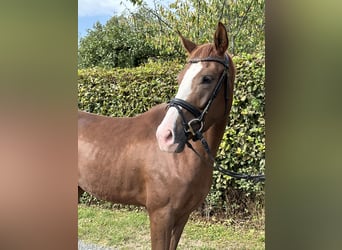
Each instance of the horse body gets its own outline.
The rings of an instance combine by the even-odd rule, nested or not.
[[[152,159],[146,158],[146,151],[157,151],[158,145],[150,142],[153,137],[152,127],[157,127],[157,121],[163,118],[158,116],[161,112],[155,112],[156,108],[144,114],[133,118],[112,118],[100,116],[79,111],[79,186],[97,197],[101,199],[129,204],[144,205],[146,201],[146,187],[140,184],[145,183],[147,170],[145,166],[151,165]],[[129,136],[135,134],[134,138]],[[146,120],[141,118],[147,117]],[[146,123],[150,120],[150,124]]]
[[[185,153],[191,150],[186,148],[183,154],[171,154],[161,151],[155,138],[155,131],[165,115],[165,104],[161,104],[145,113],[133,118],[111,118],[79,111],[79,141],[78,146],[79,156],[79,186],[83,189],[97,197],[104,200],[126,204],[140,205],[148,208],[152,206],[162,207],[163,203],[170,202],[173,206],[185,208],[184,205],[189,204],[192,195],[190,187],[200,193],[204,186],[203,196],[205,196],[211,184],[212,171],[208,163],[193,153]],[[181,196],[189,195],[185,204],[179,204],[179,202],[173,202],[173,196]],[[206,156],[200,145],[194,144],[199,152]],[[191,203],[201,202],[202,198],[196,199]],[[169,189],[176,186],[176,190]],[[129,137],[132,133],[135,137]],[[183,187],[184,191],[178,188]],[[161,197],[156,200],[156,196]],[[131,138],[128,142],[127,137]]]
[[[166,104],[160,104],[144,113],[132,118],[111,118],[79,111],[79,132],[78,151],[79,187],[98,198],[118,203],[145,206],[149,214],[151,234],[152,249],[176,249],[184,227],[191,212],[203,202],[209,191],[212,183],[213,163],[200,141],[192,142],[192,149],[184,146],[189,139],[183,131],[180,115],[185,119],[191,119],[191,114],[178,107],[171,107]],[[216,154],[225,129],[232,100],[233,83],[235,75],[235,69],[231,62],[229,69],[227,84],[229,95],[229,103],[222,104],[225,97],[224,91],[220,91],[213,103],[214,108],[208,112],[203,132],[213,155]],[[192,68],[188,65],[179,76],[183,91],[179,91],[176,97],[183,98],[201,107],[203,102],[215,87],[203,84],[194,87],[193,79],[202,78],[201,73],[217,82],[222,68],[211,61],[200,63]],[[222,41],[226,43],[226,30],[220,23],[214,37],[219,36],[215,43],[214,56],[227,57],[225,53],[226,45],[221,49],[217,46],[222,46]],[[190,54],[195,50],[201,50],[197,46],[182,37],[183,44]],[[208,44],[209,48],[204,56],[212,56],[213,46]],[[192,101],[195,96],[196,90],[200,100]],[[188,82],[184,83],[183,78]]]

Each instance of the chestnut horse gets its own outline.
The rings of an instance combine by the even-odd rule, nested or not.
[[[210,189],[212,183],[213,167],[212,155],[215,156],[226,127],[229,113],[232,104],[235,69],[230,55],[226,53],[228,42],[227,32],[223,24],[219,23],[214,36],[214,44],[197,45],[180,35],[183,45],[189,54],[189,62],[178,76],[179,88],[175,98],[168,103],[158,105],[144,113],[132,118],[114,118],[101,116],[80,111],[78,121],[78,153],[79,189],[86,191],[100,199],[125,204],[131,204],[146,207],[149,216],[152,250],[176,249],[184,227],[191,212],[197,208],[205,199]],[[206,148],[211,150],[211,155],[207,152]]]

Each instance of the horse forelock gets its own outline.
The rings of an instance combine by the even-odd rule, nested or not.
[[[215,45],[211,43],[207,43],[199,46],[194,50],[192,52],[189,56],[189,59],[198,58],[215,57],[221,57],[215,48]]]
[[[206,44],[200,45],[195,49],[194,49],[190,55],[189,54],[188,60],[195,59],[201,59],[209,57],[217,57],[223,59],[226,55],[229,59],[229,75],[228,73],[232,86],[234,83],[235,75],[236,71],[234,63],[233,64],[232,59],[228,52],[224,52],[226,53],[224,55],[220,55],[217,51],[214,44],[212,43],[208,43]],[[181,80],[185,72],[189,66],[188,65],[178,77],[179,80]]]
[[[188,60],[196,58],[197,59],[201,58],[214,57],[222,58],[223,60],[223,56],[219,54],[215,48],[215,45],[211,43],[207,43],[207,44],[200,45],[195,49],[194,49],[188,57]],[[181,83],[182,80],[186,71],[189,69],[190,65],[187,65],[180,73],[178,76],[178,83]]]

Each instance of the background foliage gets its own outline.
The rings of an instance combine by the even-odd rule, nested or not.
[[[128,9],[126,13],[120,16],[113,16],[105,25],[95,24],[85,37],[80,39],[78,56],[79,68],[84,68],[97,66],[104,67],[135,67],[148,61],[150,57],[163,60],[185,59],[185,54],[178,37],[177,31],[181,32],[184,36],[198,43],[212,41],[214,32],[218,21],[224,22],[228,31],[230,41],[228,50],[234,55],[245,53],[264,53],[264,33],[265,21],[264,16],[265,4],[263,0],[175,0],[166,5],[161,1],[154,1],[154,7],[148,6],[142,1],[131,1],[139,5],[138,9],[131,13]]]
[[[97,22],[94,26],[92,30],[89,30],[87,36],[80,39],[80,42],[78,52],[78,64],[79,68],[84,68],[97,66],[109,68],[114,67],[132,67],[137,66],[146,61],[148,58],[153,57],[158,54],[158,52],[151,43],[146,43],[146,36],[147,32],[142,29],[131,25],[129,18],[122,16],[118,17],[114,15],[104,26]]]
[[[117,68],[113,69],[93,68],[78,70],[79,77],[78,81],[79,97],[78,103],[79,109],[94,113],[110,116],[132,116],[146,111],[154,105],[165,102],[174,97],[177,90],[176,76],[184,65],[176,60],[167,62],[159,62],[151,61],[144,65],[133,69],[129,68],[121,69]],[[234,99],[229,122],[217,156],[217,164],[235,171],[250,173],[264,172],[265,164],[265,132],[264,109],[265,102],[264,87],[265,72],[264,67],[264,54],[243,54],[233,58],[237,68]],[[247,216],[263,208],[264,192],[263,183],[253,183],[249,181],[237,181],[214,171],[214,178],[211,192],[207,198],[206,202],[200,210],[206,216],[220,213],[229,216],[236,215]]]
[[[265,119],[264,115],[265,109],[265,65],[264,56],[260,54],[256,55],[245,54],[234,58],[237,70],[236,82],[233,103],[230,115],[230,121],[227,127],[216,158],[216,163],[221,165],[221,166],[240,173],[253,174],[265,173]],[[264,182],[255,183],[251,181],[241,180],[237,180],[228,176],[215,171],[213,185],[210,194],[207,198],[207,202],[209,211],[223,211],[229,216],[238,214],[243,215],[248,215],[260,211],[260,208],[264,207]]]

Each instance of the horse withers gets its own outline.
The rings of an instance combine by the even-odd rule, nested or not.
[[[192,211],[196,209],[205,199],[210,189],[212,183],[213,167],[212,155],[215,156],[226,127],[229,113],[232,104],[235,69],[230,55],[226,53],[228,42],[227,32],[223,24],[219,23],[214,36],[214,42],[201,45],[197,45],[180,35],[183,46],[189,54],[188,63],[178,77],[179,88],[175,98],[169,102],[155,106],[146,112],[135,117],[127,118],[116,118],[106,117],[79,111],[78,126],[78,154],[79,190],[84,190],[98,198],[117,203],[137,205],[146,207],[150,222],[151,244],[153,250],[176,249],[185,225]]]

